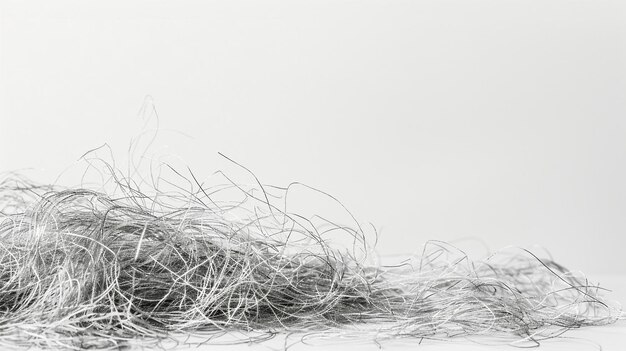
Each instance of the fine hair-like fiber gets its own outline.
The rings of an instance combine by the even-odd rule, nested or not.
[[[505,250],[482,260],[471,260],[460,250],[444,242],[430,241],[421,253],[396,266],[373,265],[366,255],[371,252],[361,226],[335,223],[320,216],[306,217],[288,210],[285,198],[290,188],[238,184],[224,175],[225,183],[206,187],[192,175],[176,171],[176,182],[153,178],[151,183],[138,176],[127,176],[102,160],[102,183],[69,187],[36,183],[16,173],[5,173],[0,179],[0,347],[90,348],[116,349],[134,342],[158,343],[163,339],[179,333],[194,334],[208,338],[225,332],[263,333],[340,331],[344,333],[364,333],[381,338],[443,338],[472,335],[498,336],[507,340],[522,340],[534,343],[556,336],[569,329],[610,323],[621,317],[621,310],[603,299],[599,288],[580,274],[572,273],[551,259],[543,259],[524,249]],[[344,247],[333,243],[336,236],[348,237],[351,245]]]

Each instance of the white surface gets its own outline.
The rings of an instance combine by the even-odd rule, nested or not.
[[[367,351],[388,350],[408,350],[417,349],[423,351],[472,351],[519,350],[519,348],[509,345],[500,339],[492,339],[481,337],[473,337],[469,339],[453,339],[445,341],[426,340],[422,341],[405,339],[396,341],[388,341],[377,344],[364,338],[356,342],[335,338],[321,339],[313,337],[307,339],[305,344],[298,342],[298,336],[291,336],[288,340],[289,350],[296,351],[305,351],[328,350],[336,351],[351,350]],[[614,324],[606,326],[582,328],[566,332],[559,338],[542,341],[540,347],[536,350],[547,351],[590,351],[594,350],[613,351],[622,351],[626,349],[626,319],[623,319]],[[255,344],[245,344],[224,346],[220,345],[190,346],[182,346],[175,349],[177,351],[187,350],[206,351],[233,351],[238,350],[261,351],[271,351],[284,349],[285,341],[284,337],[279,336],[274,339],[263,343]],[[626,307],[626,275],[607,275],[589,278],[600,282],[601,286],[613,290],[605,296],[610,300],[617,301]]]
[[[423,340],[420,344],[419,340],[404,340],[393,342],[389,341],[378,344],[364,340],[360,342],[351,342],[338,339],[331,339],[322,341],[316,340],[310,340],[311,344],[301,344],[295,336],[288,343],[288,350],[297,351],[313,351],[324,350],[335,351],[352,350],[367,351],[388,350],[392,351],[401,350],[442,351],[472,351],[519,350],[519,347],[509,345],[501,341],[477,338],[470,340],[457,339],[446,341]],[[543,351],[589,351],[593,350],[612,351],[624,351],[626,343],[626,321],[622,320],[611,326],[596,327],[569,331],[560,338],[542,341],[540,346],[532,349]],[[206,351],[234,351],[238,350],[261,351],[271,351],[284,350],[284,339],[277,337],[275,339],[261,344],[245,344],[225,346],[221,345],[183,346],[173,349],[177,351],[187,350]]]

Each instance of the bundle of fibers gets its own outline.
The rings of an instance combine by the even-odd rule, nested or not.
[[[163,182],[132,179],[112,171],[103,183],[71,187],[37,184],[18,174],[5,174],[0,180],[0,346],[16,348],[35,346],[62,349],[118,349],[133,342],[155,342],[183,333],[207,338],[225,333],[275,333],[340,331],[344,333],[364,333],[381,338],[446,338],[458,336],[483,335],[534,342],[557,336],[568,329],[612,323],[622,314],[601,298],[601,289],[554,262],[521,249],[495,254],[484,260],[472,261],[461,251],[443,242],[428,242],[421,254],[394,266],[372,265],[364,254],[369,252],[363,231],[358,224],[351,226],[336,224],[319,216],[306,217],[288,210],[285,197],[289,188],[265,187],[259,184],[245,185],[229,182],[209,187],[200,185],[192,175],[181,182]],[[337,235],[350,238],[351,246],[335,245]]]

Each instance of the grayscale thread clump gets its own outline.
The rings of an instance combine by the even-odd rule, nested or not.
[[[612,323],[623,316],[620,309],[601,298],[603,289],[549,259],[542,259],[523,249],[497,253],[484,260],[473,261],[452,245],[435,241],[426,244],[422,253],[397,266],[371,265],[366,256],[370,249],[361,226],[336,224],[320,216],[306,217],[288,210],[285,198],[290,188],[243,185],[226,178],[223,184],[209,187],[200,184],[192,174],[175,171],[177,181],[153,180],[127,176],[103,160],[101,184],[82,183],[76,187],[37,184],[13,172],[0,177],[0,347],[88,348],[118,349],[134,341],[156,343],[172,335],[193,334],[208,338],[228,332],[275,333],[338,331],[345,334],[362,333],[378,338],[438,339],[459,336],[485,335],[534,342],[559,335],[568,329]],[[336,247],[331,239],[336,235],[350,238],[350,247]]]

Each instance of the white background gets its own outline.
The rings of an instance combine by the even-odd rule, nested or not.
[[[412,253],[428,239],[453,241],[469,237],[494,249],[506,246],[545,247],[564,265],[590,273],[626,273],[624,254],[626,221],[626,1],[337,1],[75,1],[1,1],[0,6],[0,171],[34,167],[39,181],[50,181],[85,152],[106,142],[122,156],[142,125],[138,112],[148,94],[152,97],[160,118],[161,135],[153,147],[159,152],[175,155],[198,174],[207,176],[224,165],[218,150],[252,169],[263,182],[280,185],[299,180],[334,194],[364,222],[372,222],[380,231],[378,250],[384,254]]]

